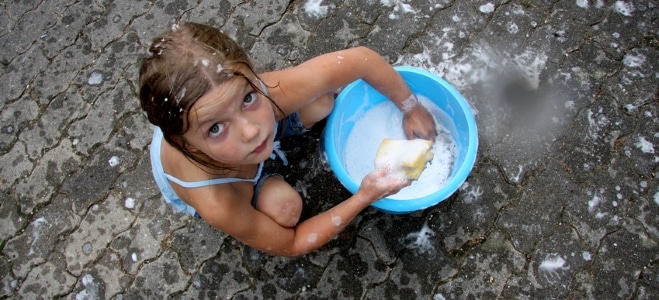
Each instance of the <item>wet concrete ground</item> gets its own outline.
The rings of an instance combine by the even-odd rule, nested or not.
[[[659,185],[656,174],[659,163],[659,62],[659,2],[651,0],[627,1],[580,0],[548,1],[394,1],[287,1],[189,0],[163,1],[56,0],[50,1],[6,1],[0,4],[0,89],[2,96],[0,119],[0,298],[133,299],[190,298],[283,299],[657,299],[659,292]],[[450,81],[469,101],[477,115],[480,143],[476,167],[458,192],[436,206],[408,215],[390,215],[369,208],[329,245],[300,258],[273,257],[248,248],[205,224],[166,207],[151,177],[148,150],[152,130],[140,110],[136,96],[137,65],[151,39],[177,21],[197,21],[220,27],[246,47],[261,70],[292,66],[318,54],[355,45],[371,46],[395,64],[423,67]],[[322,128],[316,128],[310,135],[288,143],[286,150],[293,167],[286,170],[287,180],[307,198],[307,214],[326,209],[349,195],[318,158],[317,143]]]

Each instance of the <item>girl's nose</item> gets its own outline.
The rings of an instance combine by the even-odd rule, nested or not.
[[[242,127],[242,141],[244,142],[248,142],[257,137],[259,132],[260,127],[256,123],[250,122],[247,120],[245,118]]]

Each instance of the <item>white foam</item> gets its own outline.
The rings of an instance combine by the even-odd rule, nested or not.
[[[367,174],[374,170],[374,163],[378,147],[384,138],[401,139],[406,139],[402,125],[402,114],[391,101],[385,101],[373,107],[355,122],[353,129],[349,135],[346,144],[344,160],[348,174],[355,182],[360,183]],[[431,194],[439,189],[449,178],[452,170],[456,154],[456,145],[450,133],[438,120],[446,119],[442,111],[426,97],[417,94],[420,103],[426,107],[435,117],[439,135],[435,140],[431,149],[434,154],[433,159],[418,179],[395,195],[387,197],[391,199],[404,200],[414,199]]]
[[[558,270],[563,268],[566,262],[561,256],[554,254],[547,256],[545,260],[542,261],[539,267],[539,269],[552,273],[558,271]]]
[[[479,9],[482,13],[489,13],[493,12],[495,7],[493,3],[490,2],[486,4],[480,6]]]
[[[410,233],[403,239],[407,241],[412,241],[411,244],[407,244],[407,248],[413,249],[417,249],[420,253],[424,253],[428,252],[429,253],[434,252],[434,247],[432,243],[431,238],[437,234],[428,226],[427,222],[422,225],[421,231],[417,232]]]
[[[97,299],[101,298],[100,292],[100,288],[99,283],[96,282],[94,277],[90,274],[86,274],[82,279],[82,284],[84,287],[84,289],[77,293],[75,298],[76,300],[91,299]]]
[[[326,5],[322,5],[320,4],[324,1],[320,0],[310,0],[305,3],[304,8],[305,11],[308,15],[316,17],[323,17],[327,15],[328,11],[328,6]]]
[[[115,166],[119,165],[120,161],[118,157],[116,156],[111,157],[108,161],[108,162],[111,167],[115,167]]]
[[[519,28],[516,23],[512,22],[508,22],[506,26],[507,26],[507,31],[511,34],[516,34],[519,30]]]
[[[316,242],[318,238],[318,234],[314,233],[312,233],[308,235],[306,241],[310,244],[316,243]]]
[[[621,14],[625,16],[631,16],[635,9],[632,3],[627,3],[623,1],[616,1],[616,2],[613,9],[614,11]]]
[[[649,153],[654,154],[655,152],[654,148],[654,144],[646,139],[645,137],[639,137],[639,138],[636,144],[635,144],[638,149],[639,149],[644,153]]]
[[[102,72],[98,71],[93,71],[90,75],[88,79],[88,84],[91,85],[98,85],[102,83],[104,79],[104,76]]]
[[[331,215],[331,221],[334,226],[338,227],[342,225],[343,223],[341,216]]]
[[[135,206],[135,199],[134,199],[130,197],[125,200],[125,207],[128,209],[133,209]]]
[[[623,59],[623,63],[628,67],[632,68],[636,68],[643,67],[644,64],[646,60],[646,58],[644,55],[640,54],[635,55],[631,54],[626,54],[624,58]]]
[[[47,229],[51,227],[50,223],[43,217],[40,217],[33,222],[32,235],[32,240],[28,254],[29,255],[30,255],[34,254],[34,250],[33,247],[41,237],[42,231],[42,230]]]
[[[600,203],[602,199],[601,199],[596,193],[590,201],[588,201],[588,210],[589,212],[593,212],[596,206]]]

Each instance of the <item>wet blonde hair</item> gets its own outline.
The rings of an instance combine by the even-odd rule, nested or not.
[[[171,30],[155,38],[148,50],[150,55],[142,60],[139,75],[139,95],[141,106],[149,121],[163,131],[164,139],[191,159],[206,166],[212,166],[208,157],[199,151],[190,150],[183,136],[189,128],[189,117],[190,109],[197,100],[213,88],[226,82],[235,76],[244,77],[255,90],[265,95],[260,85],[255,85],[249,77],[257,78],[247,54],[236,42],[214,27],[196,23],[185,23],[172,26]],[[239,70],[247,70],[252,74],[243,74]]]

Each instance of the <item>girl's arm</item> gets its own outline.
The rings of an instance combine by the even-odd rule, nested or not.
[[[404,113],[404,129],[408,138],[420,137],[434,141],[436,134],[435,122],[430,114],[417,100],[399,73],[377,53],[366,47],[357,47],[318,56],[293,68],[262,74],[261,76],[267,85],[272,87],[272,98],[287,115],[294,112],[318,97],[334,91],[358,79],[364,80],[389,99]]]
[[[219,229],[252,247],[268,253],[284,256],[296,256],[305,254],[318,248],[330,241],[352,221],[356,215],[373,202],[386,196],[395,193],[405,186],[409,185],[409,182],[387,177],[387,170],[380,169],[373,172],[364,179],[357,193],[330,209],[302,222],[294,228],[288,228],[282,227],[265,215],[251,207],[250,203],[238,194],[231,196],[224,191],[222,201],[205,201],[204,207],[197,208],[198,212],[210,225]],[[215,191],[206,195],[217,195]]]

